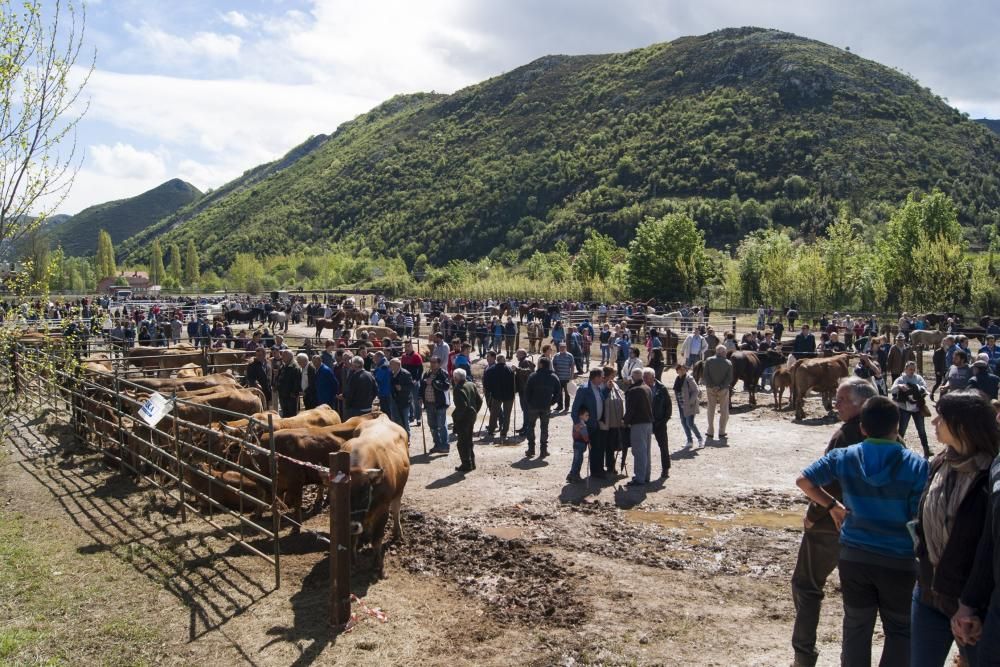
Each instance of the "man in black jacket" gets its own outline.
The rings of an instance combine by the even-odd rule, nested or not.
[[[399,358],[394,358],[389,361],[391,376],[391,388],[390,417],[394,422],[403,427],[407,434],[408,442],[410,435],[411,408],[414,383],[412,376],[407,370],[403,368]]]
[[[258,348],[255,352],[255,359],[248,365],[244,380],[244,385],[248,387],[258,387],[263,393],[266,399],[266,408],[270,407],[272,399],[272,394],[270,378],[270,370],[267,364],[267,353],[265,348]]]
[[[488,432],[490,439],[495,432],[499,420],[500,438],[501,445],[505,442],[509,428],[515,393],[515,371],[507,365],[505,355],[499,353],[496,358],[496,363],[487,369],[483,375],[483,388],[487,398],[487,404],[489,411],[489,419]]]
[[[815,356],[816,344],[814,335],[810,332],[810,328],[808,324],[803,324],[800,332],[795,338],[793,342],[793,354],[798,358]]]
[[[282,417],[291,417],[297,415],[299,397],[301,393],[301,370],[295,362],[291,351],[285,350],[281,352],[282,366],[279,370],[277,378],[276,385]]]
[[[793,628],[792,643],[795,656],[795,665],[811,667],[817,663],[816,636],[826,580],[838,564],[840,551],[839,532],[827,510],[815,503],[810,503],[804,522],[805,527],[792,580],[792,592],[796,615]],[[878,394],[873,384],[859,377],[849,377],[842,381],[837,389],[835,406],[842,424],[833,435],[824,453],[861,442],[866,438],[861,431],[860,414],[864,402]],[[824,488],[840,501],[843,495],[838,483]]]
[[[351,361],[351,368],[346,377],[342,396],[345,408],[345,418],[349,418],[370,412],[374,400],[377,395],[377,383],[373,375],[364,368],[364,359],[356,355]]]
[[[540,435],[541,447],[539,457],[543,458],[547,457],[548,429],[551,406],[560,400],[561,384],[556,375],[552,372],[550,360],[544,356],[538,360],[538,369],[528,377],[525,387],[525,403],[527,407],[526,422],[528,445],[525,457],[532,458],[535,454],[535,439],[534,426],[536,421],[540,421]]]
[[[449,440],[447,428],[447,409],[450,404],[451,382],[437,357],[432,356],[430,360],[430,370],[423,375],[419,383],[421,400],[424,406],[430,431],[432,436],[433,446],[428,452],[433,453],[449,453]]]
[[[655,378],[655,370],[651,368],[643,368],[643,380],[650,389],[652,394],[652,417],[653,423],[652,432],[657,443],[661,458],[661,479],[669,477],[669,473],[671,462],[668,449],[667,422],[672,416],[672,404],[670,393],[662,383]]]

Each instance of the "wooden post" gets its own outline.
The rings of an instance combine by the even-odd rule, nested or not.
[[[924,370],[924,365],[923,361],[924,351],[924,345],[919,345],[915,347],[915,355],[918,371],[918,372],[922,377]]]
[[[329,479],[330,521],[330,605],[331,625],[335,632],[343,629],[349,621],[351,612],[350,589],[350,567],[351,541],[350,514],[350,455],[347,451],[330,453]]]
[[[737,321],[737,317],[733,315],[732,320],[732,332],[734,336],[734,339],[736,339]],[[737,345],[739,343],[738,339],[737,341]]]

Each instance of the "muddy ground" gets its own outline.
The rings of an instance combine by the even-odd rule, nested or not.
[[[89,559],[111,559],[120,571],[109,585],[123,594],[106,596],[142,625],[156,629],[159,642],[141,660],[163,664],[211,664],[300,665],[315,664],[583,665],[778,665],[792,662],[789,641],[793,612],[788,583],[799,541],[804,501],[793,485],[797,472],[820,454],[836,425],[815,398],[808,401],[806,421],[794,422],[789,412],[775,412],[767,395],[752,410],[738,391],[727,439],[696,450],[677,449],[684,436],[676,420],[670,421],[671,477],[640,490],[625,489],[623,482],[566,484],[571,456],[569,416],[553,417],[549,459],[524,459],[524,444],[477,444],[477,470],[466,475],[454,471],[458,454],[425,456],[422,430],[414,428],[411,449],[413,463],[404,501],[404,540],[389,547],[386,579],[375,582],[364,572],[355,572],[354,590],[368,608],[380,608],[389,617],[382,623],[355,605],[361,621],[353,631],[333,638],[327,630],[329,567],[325,544],[311,534],[281,537],[281,588],[275,589],[271,566],[230,542],[222,532],[193,516],[182,522],[174,504],[147,482],[138,485],[108,469],[94,451],[63,456],[69,435],[53,413],[32,414],[15,424],[0,478],[0,516],[14,513],[44,524],[86,573]],[[838,664],[840,605],[835,576],[831,580],[819,632],[822,665]],[[319,513],[306,526],[325,535],[329,518]],[[659,474],[660,460],[654,450],[653,475]],[[102,597],[89,613],[102,614]],[[920,449],[912,432],[910,447]],[[45,658],[44,647],[31,654]]]

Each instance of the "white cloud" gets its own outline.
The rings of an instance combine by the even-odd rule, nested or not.
[[[105,122],[138,134],[151,137],[171,147],[171,153],[205,153],[238,157],[244,160],[244,170],[265,159],[273,159],[314,134],[331,132],[341,123],[369,109],[382,100],[345,94],[327,87],[311,85],[295,85],[244,80],[205,80],[176,78],[153,75],[133,75],[98,71],[93,72],[87,88],[91,103],[86,119]]]
[[[250,27],[251,23],[250,19],[240,12],[235,10],[231,10],[220,15],[220,17],[224,22],[233,27],[239,29],[244,30]]]
[[[125,23],[125,30],[138,40],[158,58],[165,58],[187,62],[203,58],[230,60],[239,58],[243,39],[236,35],[224,35],[212,32],[198,32],[189,38],[173,35],[143,21],[139,25]]]
[[[166,166],[161,156],[154,153],[137,149],[130,144],[125,144],[118,142],[111,146],[101,144],[89,146],[87,158],[89,162],[95,169],[100,174],[122,179],[163,179],[166,173]]]

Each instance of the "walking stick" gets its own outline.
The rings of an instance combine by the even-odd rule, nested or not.
[[[420,420],[422,440],[423,452],[424,455],[427,455],[426,438],[425,428],[423,415],[420,415]]]
[[[487,404],[487,409],[484,411],[478,429],[476,430],[476,434],[481,433],[484,422],[485,424],[486,417],[489,411],[488,405]]]

